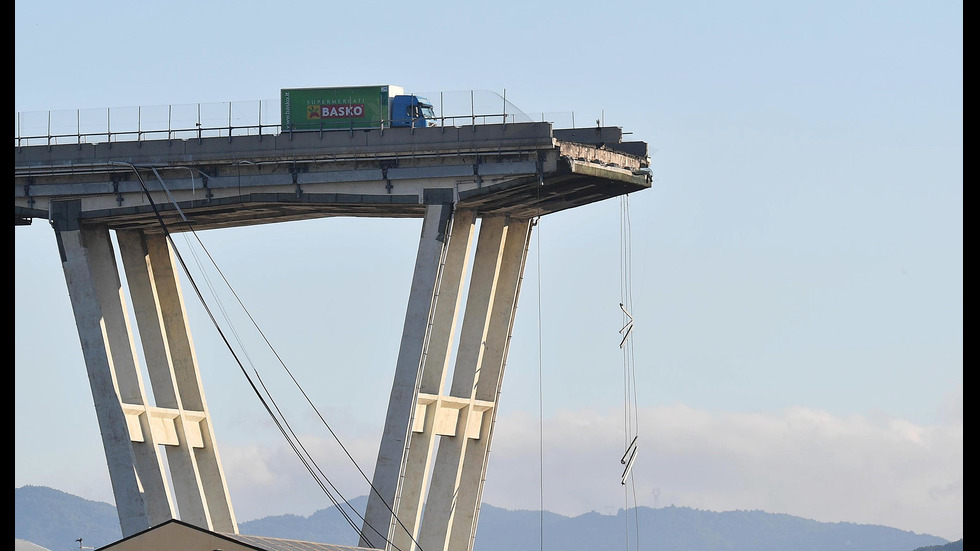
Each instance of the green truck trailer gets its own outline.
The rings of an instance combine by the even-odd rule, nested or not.
[[[390,85],[371,86],[281,89],[281,123],[284,132],[301,131],[359,129],[398,127],[425,127],[435,125],[435,115],[431,104],[425,98],[413,95],[406,95],[401,87]]]

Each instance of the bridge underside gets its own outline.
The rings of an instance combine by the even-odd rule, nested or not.
[[[184,310],[171,243],[162,234],[337,216],[422,218],[417,257],[383,433],[360,539],[361,546],[381,549],[472,550],[496,410],[534,218],[651,187],[645,143],[623,142],[620,128],[553,130],[548,122],[452,128],[397,129],[95,144],[15,147],[15,225],[39,218],[51,221],[57,239],[94,398],[124,537],[181,514],[185,521],[213,530],[237,533]],[[116,232],[152,390],[144,389],[109,230]],[[456,352],[452,380],[447,384],[448,363]],[[163,473],[170,470],[174,489],[171,493]]]
[[[159,231],[161,218],[171,231],[212,229],[332,216],[423,217],[427,193],[450,193],[460,208],[474,209],[479,215],[503,215],[531,218],[650,188],[646,143],[621,141],[620,128],[553,130],[548,122],[451,128],[400,129],[265,136],[62,145],[15,148],[15,225],[36,218],[48,219],[50,200],[79,199],[81,220],[120,229]],[[560,140],[563,135],[590,143]]]

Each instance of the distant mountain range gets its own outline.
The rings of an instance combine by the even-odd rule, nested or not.
[[[613,515],[605,515],[594,512],[572,517],[537,511],[512,511],[483,504],[474,551],[593,551],[611,549],[646,551],[838,551],[962,551],[962,539],[952,543],[942,538],[882,526],[819,522],[788,515],[754,511],[711,512],[683,507],[650,508],[642,507]],[[79,537],[83,546],[99,548],[122,538],[115,507],[109,504],[88,500],[47,487],[25,486],[15,489],[15,539],[30,542],[53,551],[66,551],[79,548]],[[245,534],[356,546],[358,537],[353,527],[335,506],[305,516],[280,515],[239,523],[239,532]],[[362,515],[367,498],[361,496],[350,504]],[[360,528],[360,518],[348,510],[348,516]]]

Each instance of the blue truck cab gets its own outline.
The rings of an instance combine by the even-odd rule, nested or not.
[[[413,95],[396,95],[391,98],[391,127],[423,127],[435,125],[435,116],[433,107],[426,98]]]

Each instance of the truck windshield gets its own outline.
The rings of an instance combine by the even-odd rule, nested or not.
[[[420,113],[422,117],[428,120],[432,120],[436,118],[435,117],[433,106],[429,103],[427,99],[422,97],[418,97],[418,106]]]

